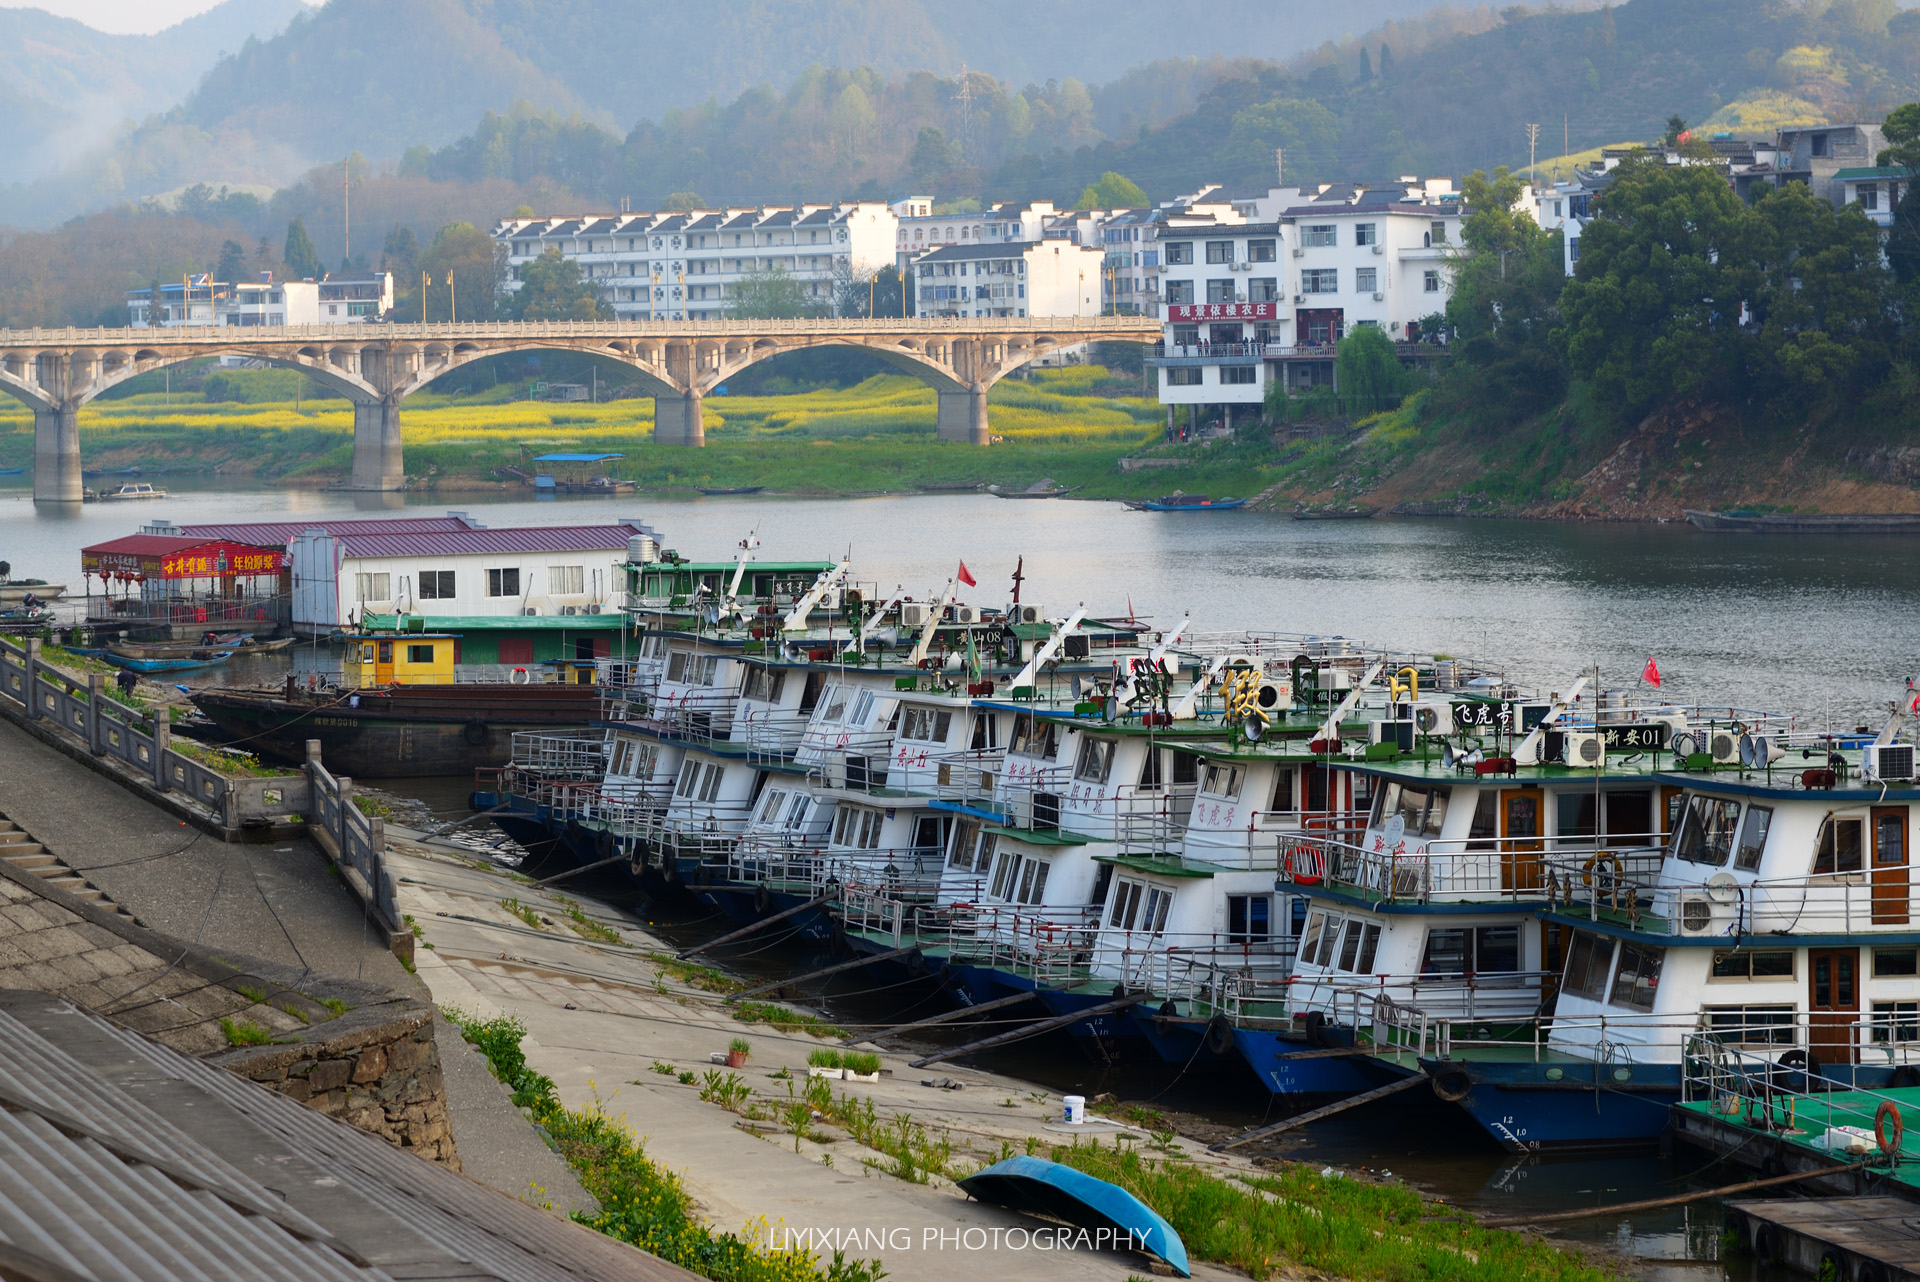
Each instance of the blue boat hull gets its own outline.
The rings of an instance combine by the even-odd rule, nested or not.
[[[1240,1028],[1234,1029],[1234,1048],[1270,1092],[1278,1096],[1351,1095],[1375,1088],[1396,1077],[1406,1076],[1412,1070],[1398,1070],[1361,1056],[1342,1056],[1299,1059],[1287,1056],[1312,1049],[1303,1038],[1271,1030]]]

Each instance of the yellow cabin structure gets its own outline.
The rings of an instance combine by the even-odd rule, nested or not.
[[[456,679],[457,637],[452,634],[392,634],[358,635],[348,637],[342,666],[344,682],[350,689],[402,684],[453,684]]]

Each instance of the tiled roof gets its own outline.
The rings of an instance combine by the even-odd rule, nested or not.
[[[299,534],[316,527],[334,535],[381,533],[414,533],[460,531],[484,527],[470,519],[450,514],[443,517],[368,519],[336,519],[322,516],[300,521],[246,523],[200,524],[181,527],[180,534],[192,536],[197,540],[214,539],[265,546],[284,546]]]
[[[487,529],[390,534],[351,534],[340,537],[341,552],[348,557],[434,556],[582,551],[625,551],[632,534],[650,532],[638,524],[629,525]]]

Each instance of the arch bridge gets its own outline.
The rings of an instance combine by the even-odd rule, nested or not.
[[[1150,317],[1054,317],[592,322],[495,322],[467,324],[0,330],[0,388],[35,411],[35,501],[78,502],[82,494],[77,415],[82,406],[112,387],[138,375],[213,356],[236,355],[300,372],[345,396],[354,406],[353,490],[395,490],[404,486],[399,407],[409,394],[475,360],[522,351],[567,351],[620,365],[654,397],[656,442],[703,446],[702,399],[717,386],[754,364],[783,354],[818,347],[859,348],[931,385],[938,394],[937,438],[985,446],[990,438],[986,392],[1004,375],[1052,352],[1092,341],[1156,341],[1161,325]]]

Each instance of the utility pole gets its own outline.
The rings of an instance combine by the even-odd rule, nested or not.
[[[344,243],[343,270],[350,264],[351,252],[350,213],[350,156],[343,164],[343,237]]]
[[[1529,183],[1533,182],[1535,177],[1535,159],[1537,148],[1537,143],[1541,126],[1537,123],[1529,123],[1525,127],[1529,142]]]

